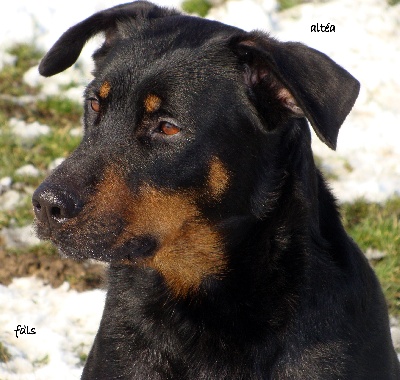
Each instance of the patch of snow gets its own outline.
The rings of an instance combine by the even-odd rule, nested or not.
[[[38,177],[40,174],[40,170],[31,164],[28,164],[21,167],[15,171],[15,174],[20,176],[29,177]]]
[[[0,49],[0,72],[4,67],[6,65],[14,65],[16,61],[16,57],[6,52],[2,52]]]
[[[25,121],[14,118],[11,118],[9,121],[10,128],[12,133],[24,139],[34,139],[42,135],[47,135],[50,131],[50,126],[40,124],[39,122],[27,123]]]
[[[32,224],[27,226],[21,227],[6,228],[2,228],[0,232],[0,236],[1,236],[6,248],[11,249],[21,249],[30,247],[39,244],[40,240],[36,236],[33,230]]]
[[[70,132],[71,136],[76,137],[82,137],[83,135],[83,128],[81,127],[77,127],[72,129],[71,130]]]
[[[10,380],[25,380],[38,379],[42,380],[65,379],[79,379],[82,369],[80,358],[81,353],[88,353],[99,324],[106,293],[102,290],[95,290],[79,293],[70,289],[68,283],[64,283],[61,287],[54,289],[35,278],[17,278],[7,287],[0,285],[0,340],[11,354],[12,358],[8,363],[0,363],[0,378]],[[16,336],[15,330],[18,325],[27,326],[29,331],[34,327],[36,334]]]
[[[60,165],[65,159],[66,158],[59,157],[61,158],[57,158],[50,163],[48,167],[48,171],[50,172],[52,171]]]
[[[12,178],[10,177],[4,177],[0,179],[0,195],[4,193],[6,191],[10,189],[12,184]]]
[[[9,190],[0,195],[0,211],[9,211],[15,209],[20,203],[23,197],[21,193],[17,191],[13,190]]]
[[[394,346],[397,350],[400,350],[400,327],[393,326],[392,328],[391,326],[391,333]]]

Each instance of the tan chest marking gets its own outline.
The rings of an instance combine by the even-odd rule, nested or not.
[[[105,173],[103,181],[99,184],[97,192],[93,199],[99,218],[105,217],[111,213],[119,216],[125,221],[126,225],[124,232],[116,238],[115,247],[121,246],[130,239],[136,236],[150,235],[156,237],[159,242],[159,248],[152,257],[140,260],[137,264],[153,268],[160,273],[175,296],[179,297],[197,291],[203,280],[210,276],[222,277],[226,269],[226,260],[224,255],[222,239],[212,226],[200,213],[194,202],[194,194],[189,192],[164,190],[157,189],[147,184],[142,185],[137,194],[133,193],[116,171],[110,169]]]

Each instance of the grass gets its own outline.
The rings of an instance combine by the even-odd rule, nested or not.
[[[400,316],[400,197],[394,197],[383,204],[367,202],[361,199],[353,203],[346,203],[342,207],[343,222],[348,232],[364,251],[368,248],[373,248],[382,251],[386,254],[385,258],[372,264],[379,278],[386,296],[391,314]]]
[[[196,14],[202,17],[206,16],[212,7],[212,3],[207,0],[184,0],[181,5],[182,9],[187,13],[192,14]],[[278,8],[280,11],[288,9],[307,2],[306,0],[278,0]],[[393,5],[400,1],[400,0],[387,0]]]
[[[75,349],[76,353],[79,359],[79,361],[80,365],[84,365],[88,357],[88,349],[84,343],[82,343],[75,347]]]
[[[82,115],[82,106],[71,100],[56,96],[52,96],[27,104],[21,104],[5,97],[0,99],[0,178],[8,176],[12,177],[14,187],[26,189],[26,195],[19,206],[12,210],[0,212],[0,228],[12,226],[22,226],[30,223],[34,217],[31,209],[30,190],[38,186],[46,174],[49,164],[57,158],[67,156],[79,143],[80,137],[71,135],[71,130],[79,125]],[[27,93],[36,94],[40,89],[27,88],[23,80],[24,72],[38,63],[42,53],[35,48],[25,44],[18,44],[7,51],[16,57],[15,65],[5,65],[0,72],[0,93],[16,97]],[[12,117],[29,122],[37,121],[42,124],[50,126],[50,133],[31,140],[21,139],[13,134],[7,121]],[[31,164],[40,170],[42,175],[36,178],[30,177],[22,177],[15,174],[16,170],[25,164]]]
[[[42,242],[36,245],[26,248],[20,249],[22,248],[8,248],[7,251],[8,254],[22,255],[27,254],[33,254],[39,256],[57,256],[58,258],[59,253],[57,249],[51,242],[47,241],[42,241]],[[31,223],[33,217],[28,221]]]
[[[14,102],[4,98],[0,98],[0,122],[4,123],[8,118],[14,117],[29,122],[37,121],[43,124],[47,124],[51,126],[66,127],[79,124],[82,114],[82,107],[79,103],[63,97],[57,96],[50,96],[43,100],[39,100],[36,102],[23,105]]]
[[[60,157],[66,157],[79,143],[81,137],[71,135],[71,130],[73,127],[72,121],[70,126],[58,127],[52,127],[49,134],[40,137],[33,141],[25,141],[14,136],[8,127],[4,126],[1,131],[0,138],[0,178],[10,176],[15,186],[28,190],[28,192],[19,206],[12,210],[0,212],[0,227],[8,227],[12,223],[17,226],[22,226],[28,224],[32,221],[33,217],[29,190],[37,187],[44,178],[51,162]],[[40,170],[42,175],[38,177],[22,177],[15,174],[17,169],[26,164],[31,164]],[[52,110],[48,113],[56,112]]]
[[[11,359],[11,355],[5,346],[0,341],[0,363],[6,363]]]
[[[74,126],[72,123],[68,126],[52,127],[50,133],[37,138],[33,141],[29,140],[24,140],[15,136],[11,131],[8,125],[3,125],[0,136],[0,178],[7,176],[11,176],[14,180],[18,179],[15,175],[15,170],[24,165],[29,164],[33,165],[42,171],[46,171],[50,163],[57,158],[62,157],[66,157],[78,144],[80,140],[80,136],[73,136],[70,131]],[[29,184],[35,186],[40,180],[27,179]],[[53,110],[48,113],[54,112]]]
[[[47,354],[41,358],[34,361],[33,364],[34,367],[41,367],[45,365],[49,364],[50,360],[50,358],[48,354]]]
[[[7,53],[15,57],[15,64],[8,64],[0,71],[0,93],[2,94],[6,93],[13,96],[19,96],[29,94],[35,95],[40,91],[40,87],[32,87],[23,82],[23,76],[26,71],[37,64],[43,55],[43,52],[39,50],[34,46],[24,43],[20,43],[7,50]]]
[[[304,0],[278,0],[279,8],[280,11],[294,7],[298,5],[303,4],[310,1]],[[388,5],[393,6],[399,4],[400,4],[400,0],[387,0]]]
[[[26,194],[26,195],[17,207],[11,210],[1,211],[0,214],[0,229],[4,227],[22,227],[32,223],[33,219],[33,212],[31,204],[31,194]]]
[[[280,11],[288,9],[301,4],[305,2],[305,0],[278,0],[279,8]]]
[[[212,6],[212,4],[207,0],[184,0],[181,5],[182,9],[187,13],[192,14],[196,14],[202,17],[205,17],[208,13]]]
[[[71,130],[81,123],[82,111],[82,106],[76,102],[62,97],[52,96],[28,105],[17,105],[8,100],[0,99],[0,125],[2,125],[0,136],[0,178],[7,176],[14,176],[15,170],[24,165],[29,163],[41,170],[45,171],[50,163],[55,159],[59,157],[66,157],[79,143],[80,137],[71,135]],[[12,116],[22,120],[29,122],[37,121],[42,124],[51,126],[51,132],[32,141],[19,138],[13,134],[7,122]]]

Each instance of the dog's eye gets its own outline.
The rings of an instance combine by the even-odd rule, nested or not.
[[[89,99],[91,109],[95,112],[97,113],[100,112],[101,108],[100,103],[97,99],[93,98],[91,99]]]
[[[166,135],[171,136],[176,134],[180,132],[181,129],[175,125],[169,122],[165,121],[164,121],[159,124],[159,132]]]

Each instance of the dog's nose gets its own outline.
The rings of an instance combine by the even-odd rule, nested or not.
[[[35,215],[38,220],[43,223],[48,223],[50,227],[55,227],[76,216],[82,208],[83,204],[81,200],[74,194],[70,191],[52,187],[44,183],[37,188],[33,195],[32,200]]]

